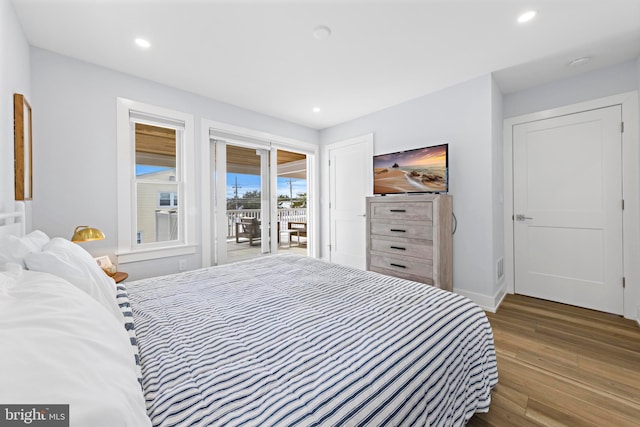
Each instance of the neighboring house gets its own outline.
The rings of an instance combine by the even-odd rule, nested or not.
[[[175,184],[170,183],[175,180],[175,168],[163,171],[149,173],[142,175],[138,175],[138,178],[158,180],[158,184],[149,184],[139,187],[137,193],[138,205],[137,220],[137,237],[138,243],[146,243],[171,240],[177,239],[176,230],[177,232],[178,198]]]

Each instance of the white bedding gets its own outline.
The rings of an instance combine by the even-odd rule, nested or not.
[[[123,322],[122,314],[116,301],[116,288],[114,280],[107,276],[90,254],[79,245],[62,238],[54,238],[41,247],[40,251],[31,252],[24,257],[24,263],[29,270],[50,273],[64,279],[86,293],[97,301],[119,321]]]
[[[466,298],[422,284],[335,265],[305,257],[280,255],[174,275],[128,283],[136,325],[148,413],[155,426],[194,425],[239,426],[346,425],[463,426],[474,413],[489,409],[491,390],[498,381],[492,330],[482,310]]]
[[[47,273],[33,272],[14,268],[9,272],[0,272],[0,400],[1,404],[70,404],[70,426],[130,426],[134,427],[151,425],[146,415],[143,396],[137,378],[136,368],[128,334],[120,321],[94,299],[65,280]]]

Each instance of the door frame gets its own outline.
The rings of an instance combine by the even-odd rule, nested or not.
[[[303,153],[307,155],[307,179],[308,203],[307,212],[309,225],[308,230],[308,256],[316,257],[319,252],[319,239],[314,237],[319,235],[319,149],[319,145],[291,138],[226,123],[214,121],[209,119],[201,119],[200,132],[200,174],[201,254],[202,267],[214,266],[215,252],[211,250],[216,246],[216,239],[222,227],[216,220],[216,213],[215,197],[216,191],[224,191],[224,189],[217,189],[212,184],[215,180],[213,164],[212,135],[217,136],[222,140],[234,140],[238,142],[256,142],[271,151],[271,169],[275,170],[275,152],[280,149]],[[275,191],[271,196],[270,211],[273,218],[277,216],[277,195]],[[276,238],[271,238],[271,252],[276,254],[278,244]],[[271,229],[271,235],[275,236],[277,232],[277,224],[272,220]],[[272,187],[276,184],[278,178],[271,174],[270,183]]]
[[[363,194],[362,197],[373,195],[373,165],[374,143],[374,133],[368,133],[362,135],[327,144],[322,147],[322,165],[323,173],[322,186],[324,190],[322,193],[323,212],[322,231],[322,247],[321,258],[327,261],[331,261],[331,210],[328,205],[331,199],[330,188],[330,167],[329,163],[331,150],[339,148],[344,148],[354,144],[364,143],[368,143],[368,151],[367,155],[370,159],[371,163],[371,173],[367,180],[368,194]]]
[[[624,317],[640,321],[640,266],[637,262],[640,257],[640,155],[638,90],[620,94],[509,118],[504,120],[503,130],[504,202],[505,270],[506,292],[515,293],[514,257],[513,154],[513,127],[520,124],[617,105],[621,105],[624,128],[622,135],[622,161],[623,175],[622,179],[624,206],[623,215],[623,272],[627,284],[623,291],[624,305],[623,311]]]

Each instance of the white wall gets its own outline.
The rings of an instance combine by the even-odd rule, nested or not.
[[[472,296],[489,297],[494,295],[494,258],[499,250],[500,244],[494,245],[494,192],[503,186],[500,182],[496,187],[493,168],[496,140],[492,130],[494,114],[500,114],[500,106],[492,107],[496,92],[490,75],[486,75],[465,83],[321,131],[320,136],[321,144],[328,144],[372,132],[374,133],[374,153],[378,154],[449,142],[450,193],[453,197],[454,212],[459,223],[454,238],[454,287],[456,291]],[[323,230],[322,249],[327,245],[327,230]],[[322,200],[327,200],[326,188],[321,191]],[[362,159],[369,167],[372,159]],[[501,135],[501,114],[498,120]]]
[[[521,91],[508,94],[504,96],[504,117],[507,118],[591,100],[638,89],[637,60],[632,60],[601,69],[581,74],[577,76],[560,80]]]
[[[116,149],[116,98],[121,97],[195,115],[196,124],[195,144],[200,142],[199,118],[206,118],[313,143],[319,142],[317,131],[229,105],[214,100],[80,61],[37,48],[31,48],[32,87],[32,106],[34,110],[34,180],[33,227],[41,229],[53,236],[70,237],[74,226],[88,225],[100,228],[107,236],[106,240],[86,243],[84,247],[95,255],[113,255],[117,246]],[[132,278],[172,273],[178,270],[178,259],[164,259],[126,265],[127,271]],[[186,258],[188,269],[201,266],[201,257],[199,252]],[[201,220],[197,214],[196,224],[198,236]],[[196,177],[200,174],[199,162],[196,163]],[[200,194],[199,181],[195,193]],[[200,151],[196,145],[196,157]]]
[[[0,212],[13,210],[15,197],[14,188],[14,143],[13,112],[13,93],[23,93],[31,103],[29,46],[24,36],[11,2],[7,0],[0,0]],[[28,202],[27,210],[31,209]]]

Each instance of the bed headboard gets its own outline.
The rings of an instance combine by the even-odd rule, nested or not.
[[[25,206],[24,202],[15,202],[15,212],[0,213],[0,237],[8,235],[24,236],[26,231],[25,224]]]

